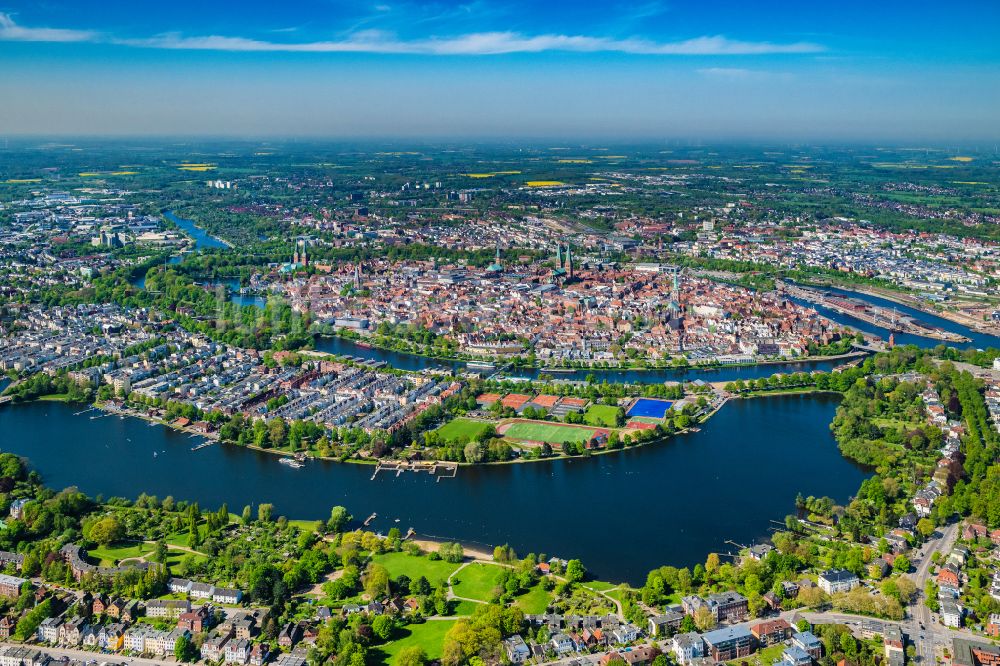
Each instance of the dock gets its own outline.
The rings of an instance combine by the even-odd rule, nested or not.
[[[457,463],[434,461],[417,461],[413,462],[403,461],[380,461],[371,477],[373,482],[380,472],[392,474],[397,477],[404,472],[425,472],[435,477],[438,482],[444,478],[453,478],[457,476],[458,467]]]
[[[377,513],[372,513],[363,523],[363,527],[368,527],[376,518],[377,517]]]
[[[199,444],[198,444],[191,448],[192,452],[208,447],[215,443],[213,440],[207,440]]]

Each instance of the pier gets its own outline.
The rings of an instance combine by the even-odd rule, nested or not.
[[[423,462],[419,461],[414,462],[402,461],[380,461],[370,479],[374,481],[380,472],[394,474],[397,478],[404,472],[425,472],[436,477],[438,482],[444,478],[453,478],[457,476],[458,464],[454,463],[434,461]]]

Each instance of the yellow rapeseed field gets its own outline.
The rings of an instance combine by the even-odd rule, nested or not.
[[[527,181],[526,184],[529,187],[551,187],[562,186],[566,184],[559,181],[552,181],[541,180],[537,181]]]

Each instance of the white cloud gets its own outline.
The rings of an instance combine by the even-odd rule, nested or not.
[[[0,12],[0,41],[49,42],[80,42],[93,41],[98,38],[98,34],[91,31],[40,27],[31,28],[18,25],[8,13]]]
[[[23,27],[15,23],[9,14],[0,13],[0,40],[35,42],[103,42],[135,47],[163,49],[250,52],[378,53],[387,54],[440,55],[489,55],[553,51],[574,52],[615,52],[645,55],[686,55],[701,56],[817,53],[826,50],[822,45],[808,42],[780,43],[733,40],[721,35],[699,37],[682,41],[660,42],[636,37],[623,39],[561,34],[526,35],[517,32],[503,31],[469,33],[455,36],[405,40],[382,31],[357,31],[341,41],[282,42],[221,35],[189,36],[174,32],[143,38],[116,38],[89,31],[67,29]]]
[[[732,40],[722,36],[706,36],[678,42],[658,42],[639,38],[615,39],[577,35],[548,34],[531,36],[513,32],[486,32],[412,40],[401,40],[390,34],[377,31],[362,31],[343,40],[294,43],[276,42],[215,35],[194,37],[171,33],[144,39],[118,40],[121,44],[164,49],[276,52],[357,52],[428,55],[489,55],[554,51],[577,52],[616,52],[647,55],[749,55],[811,53],[821,52],[825,49],[817,44],[802,42],[780,44]]]

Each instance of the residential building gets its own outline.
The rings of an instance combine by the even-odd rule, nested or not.
[[[822,642],[810,631],[805,631],[796,633],[792,636],[792,644],[797,646],[813,659],[820,659],[822,656]]]
[[[649,618],[649,630],[648,632],[651,637],[660,637],[669,635],[678,630],[683,619],[683,614],[675,612],[669,611],[666,613]]]
[[[702,636],[707,648],[707,654],[717,661],[727,661],[748,656],[754,651],[754,637],[747,628],[741,626],[723,627],[707,633]]]
[[[793,634],[793,629],[787,621],[781,618],[762,621],[751,625],[750,630],[760,645],[765,646],[773,645],[788,639]]]
[[[531,655],[530,649],[524,640],[520,635],[515,635],[504,640],[503,645],[504,650],[507,656],[508,661],[513,664],[519,664],[523,663],[529,659]]]
[[[671,640],[670,647],[676,661],[682,666],[687,666],[691,661],[705,656],[705,645],[701,635],[695,632],[690,632],[676,635]]]
[[[4,574],[0,574],[0,596],[15,598],[19,596],[21,588],[28,580],[20,577]]]
[[[849,591],[860,584],[859,577],[851,572],[843,569],[830,569],[820,574],[818,578],[818,584],[821,589],[828,594],[832,594],[836,593]]]
[[[781,658],[781,662],[782,666],[811,666],[812,662],[812,657],[795,644],[784,649]]]

